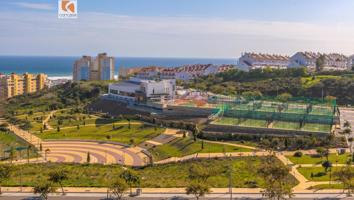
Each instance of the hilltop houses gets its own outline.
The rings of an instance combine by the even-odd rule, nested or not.
[[[348,70],[349,68],[349,59],[346,55],[336,53],[324,54],[312,52],[298,52],[290,58],[290,62],[289,67],[305,67],[312,71],[316,70],[316,63],[319,58],[322,57],[324,62],[322,71],[339,71]]]
[[[130,69],[130,75],[128,70],[124,71],[124,76],[134,75],[138,78],[143,79],[174,79],[186,81],[199,77],[222,72],[232,69],[236,66],[232,65],[224,65],[202,64],[194,64],[192,65],[186,65],[179,67],[167,68],[151,66],[149,67]]]
[[[250,69],[248,70],[261,69],[267,68],[280,69],[285,69],[288,67],[289,63],[289,56],[278,55],[272,54],[252,53],[244,53],[239,60],[239,64],[241,68]]]
[[[336,53],[329,53],[329,54],[313,52],[296,52],[292,57],[287,56],[271,54],[253,53],[245,53],[240,57],[239,62],[239,67],[250,70],[270,68],[275,69],[282,69],[300,67],[306,67],[310,71],[315,71],[317,62],[321,57],[323,64],[321,71],[339,71],[350,70],[354,62],[354,56],[348,57],[342,54]]]

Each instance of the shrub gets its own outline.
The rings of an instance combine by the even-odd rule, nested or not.
[[[302,157],[303,153],[299,151],[298,151],[294,153],[294,157]]]

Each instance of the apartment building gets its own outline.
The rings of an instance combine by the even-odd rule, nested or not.
[[[46,87],[47,79],[47,75],[43,74],[39,74],[37,75],[26,73],[22,75],[18,75],[14,73],[10,74],[12,75],[8,75],[0,74],[0,99],[5,99],[13,97],[19,95],[32,93],[40,90]]]
[[[239,60],[239,66],[242,68],[251,70],[258,69],[270,68],[277,69],[285,69],[288,67],[289,63],[289,56],[278,55],[274,54],[251,53],[250,53],[243,53]]]
[[[102,53],[97,55],[98,56],[94,58],[90,56],[83,56],[79,60],[75,61],[73,69],[73,80],[75,81],[86,80],[114,80],[115,58],[113,57],[109,57],[106,53]]]
[[[342,54],[334,53],[327,54],[315,52],[298,52],[290,58],[289,68],[290,67],[305,67],[312,71],[316,70],[316,63],[318,59],[322,56],[324,63],[322,71],[340,71],[347,70],[349,69],[348,62],[349,58],[346,56]]]

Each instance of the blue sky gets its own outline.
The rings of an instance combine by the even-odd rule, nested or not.
[[[13,0],[11,1],[0,1],[0,55],[72,55],[93,54],[104,51],[116,56],[171,57],[211,57],[230,58],[239,57],[241,53],[247,51],[286,54],[292,54],[298,51],[309,51],[338,52],[350,55],[354,53],[354,0],[348,0],[78,0],[78,19],[57,19],[57,0]]]

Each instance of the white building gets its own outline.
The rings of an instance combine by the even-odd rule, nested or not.
[[[289,67],[305,67],[312,71],[316,70],[316,61],[322,56],[324,60],[323,72],[324,71],[339,71],[348,70],[348,59],[349,58],[344,55],[336,53],[326,54],[317,53],[313,52],[298,52],[290,58],[290,62]]]
[[[174,79],[164,80],[156,81],[158,80],[146,80],[135,78],[131,78],[127,81],[122,81],[118,83],[109,84],[108,96],[112,99],[129,102],[141,102],[152,101],[169,100],[175,98],[176,88],[176,82]]]
[[[256,69],[272,68],[275,69],[285,69],[288,67],[289,63],[289,56],[265,54],[257,53],[245,53],[240,57],[239,62],[239,66],[242,68],[251,70]]]

